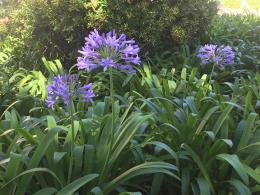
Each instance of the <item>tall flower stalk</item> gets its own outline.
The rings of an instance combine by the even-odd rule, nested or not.
[[[106,157],[106,160],[100,175],[100,181],[101,183],[106,173],[107,168],[110,155],[112,151],[114,135],[115,131],[115,113],[114,102],[115,104],[114,96],[113,73],[113,68],[130,72],[131,74],[136,72],[132,65],[140,65],[141,61],[139,55],[140,49],[133,39],[128,40],[125,34],[118,35],[114,30],[110,32],[101,34],[96,30],[93,30],[89,36],[85,38],[85,44],[79,52],[81,55],[78,57],[77,62],[78,69],[83,69],[89,71],[97,69],[103,69],[103,71],[109,70],[110,93],[112,113],[111,118],[111,125],[110,140],[109,151]]]
[[[111,135],[115,135],[114,134],[115,126],[115,111],[114,102],[115,104],[114,97],[114,92],[113,77],[113,72],[112,68],[109,69],[110,85],[110,94],[111,100],[112,114],[111,121],[112,119],[111,130]],[[113,136],[111,138],[111,143],[113,143]]]
[[[47,106],[52,108],[54,110],[54,106],[58,106],[60,104],[65,104],[67,107],[70,115],[71,127],[71,142],[70,161],[68,173],[68,177],[67,182],[70,183],[72,175],[73,164],[74,154],[75,129],[74,124],[74,112],[75,114],[74,102],[75,100],[79,100],[85,102],[91,102],[93,97],[95,97],[95,95],[92,89],[92,83],[81,86],[79,83],[79,80],[77,75],[73,75],[61,74],[63,75],[55,76],[53,80],[52,84],[48,85],[47,88],[48,95],[46,101]]]
[[[74,104],[72,98],[71,98],[70,102],[69,111],[70,115],[71,129],[71,150],[70,148],[71,153],[69,166],[68,173],[67,183],[69,184],[71,181],[73,165],[74,153],[74,137],[75,133],[74,120],[74,112],[75,114]]]

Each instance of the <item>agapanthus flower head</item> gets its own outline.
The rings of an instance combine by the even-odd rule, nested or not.
[[[54,105],[61,103],[63,103],[68,106],[69,105],[71,100],[79,99],[82,101],[87,102],[91,102],[93,97],[95,97],[95,95],[92,89],[92,83],[88,84],[82,86],[78,83],[79,79],[77,75],[69,75],[64,73],[62,74],[54,77],[52,83],[53,84],[48,85],[47,88],[48,95],[46,101],[46,105],[49,107],[54,108]]]
[[[219,65],[221,67],[227,65],[233,64],[234,62],[235,55],[230,46],[225,46],[223,45],[219,46],[211,44],[207,44],[203,46],[199,49],[199,51],[197,57],[200,58],[201,62],[201,65],[206,65],[212,63]]]
[[[77,60],[78,69],[85,69],[89,71],[93,70],[100,67],[106,70],[111,67],[123,70],[127,70],[134,73],[135,71],[132,65],[140,65],[141,61],[139,55],[140,49],[133,39],[127,40],[125,34],[117,35],[115,31],[110,32],[101,34],[95,29],[95,30],[91,32],[89,36],[85,38],[85,44],[83,48],[79,52],[81,55]]]

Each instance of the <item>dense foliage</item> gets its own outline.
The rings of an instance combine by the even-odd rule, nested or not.
[[[108,194],[131,195],[169,195],[173,194],[190,195],[248,195],[260,193],[260,115],[259,30],[259,16],[233,16],[225,15],[215,17],[208,31],[205,31],[215,8],[213,1],[187,0],[183,1],[139,0],[120,1],[94,0],[88,1],[68,0],[0,1],[5,8],[0,13],[0,32],[0,127],[0,194],[13,195],[33,194],[38,195]],[[155,50],[161,50],[159,55],[151,55]],[[202,45],[193,43],[196,38]],[[144,58],[144,53],[149,53],[150,57]],[[181,46],[173,48],[173,42]],[[118,29],[110,32],[105,29]],[[87,34],[93,28],[98,28]],[[50,61],[54,58],[61,59]]]
[[[13,63],[22,67],[39,67],[42,56],[52,59],[60,58],[67,65],[74,65],[77,53],[77,49],[82,43],[83,38],[88,32],[94,28],[101,29],[105,31],[116,29],[120,32],[134,37],[145,51],[149,53],[156,51],[160,52],[163,50],[171,48],[181,43],[197,39],[207,28],[212,18],[216,12],[216,3],[212,1],[196,0],[174,1],[166,1],[158,0],[154,1],[140,0],[123,1],[91,0],[54,0],[50,1],[42,0],[21,0],[8,6],[9,10],[6,14],[9,18],[8,28],[9,34],[12,38],[10,47],[14,49],[12,53],[15,57]],[[8,47],[8,44],[3,43],[2,48]],[[10,43],[10,37],[6,41]]]
[[[259,176],[259,109],[260,79],[260,75],[250,74],[251,78],[246,80],[236,77],[234,83],[209,83],[205,74],[200,78],[196,68],[189,69],[185,68],[176,73],[163,70],[157,74],[153,74],[147,65],[139,71],[140,76],[132,75],[127,80],[122,79],[123,86],[115,90],[116,94],[123,90],[129,91],[122,96],[117,95],[113,106],[115,111],[111,113],[110,97],[95,101],[92,105],[86,105],[79,102],[74,104],[73,116],[69,110],[60,107],[56,110],[43,110],[33,109],[29,117],[20,115],[13,109],[5,112],[1,122],[2,160],[2,175],[6,175],[2,181],[2,190],[11,194],[33,193],[37,191],[51,194],[57,191],[61,193],[78,190],[82,186],[81,193],[91,191],[95,192],[100,191],[104,193],[120,191],[139,191],[145,194],[171,194],[173,191],[178,194],[215,194],[226,194],[230,192],[244,194],[251,194],[250,192],[258,192]],[[70,157],[70,148],[74,138],[73,148],[74,154],[72,177],[68,177],[71,164]],[[116,130],[111,139],[111,117],[114,117]],[[155,175],[132,180],[132,178],[146,173],[160,173]],[[119,72],[113,72],[114,76],[124,76]],[[113,143],[111,154],[108,147]],[[169,174],[172,178],[162,175],[161,173]],[[71,132],[75,133],[73,138]]]

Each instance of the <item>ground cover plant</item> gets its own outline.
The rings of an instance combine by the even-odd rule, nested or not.
[[[212,195],[217,194],[248,195],[260,193],[260,82],[258,46],[258,18],[254,16],[217,16],[207,31],[201,29],[205,36],[193,35],[199,43],[191,41],[169,50],[158,45],[159,53],[149,56],[144,54],[153,51],[146,48],[145,44],[163,43],[163,38],[154,37],[147,31],[138,31],[139,26],[152,22],[144,16],[144,23],[136,23],[134,15],[151,8],[148,15],[153,16],[161,1],[114,1],[116,6],[112,9],[109,1],[68,1],[37,1],[30,3],[25,0],[23,6],[39,6],[35,13],[51,14],[56,24],[75,26],[69,30],[72,34],[72,45],[68,46],[60,45],[56,48],[51,42],[48,49],[53,56],[44,57],[42,40],[50,35],[48,29],[42,32],[46,37],[32,37],[42,44],[36,58],[35,50],[27,51],[32,53],[30,60],[24,59],[18,64],[14,63],[24,51],[24,43],[7,33],[1,43],[0,60],[0,99],[0,194],[16,195],[31,194],[40,195],[109,194],[132,195],[169,195],[173,194],[190,195]],[[105,22],[103,16],[109,12],[113,13],[110,18],[114,26],[119,28],[110,31],[94,29],[93,25]],[[64,64],[63,56],[55,49],[64,47],[75,53],[70,56],[74,64]],[[65,16],[58,16],[52,11],[53,7],[61,7],[71,5],[71,9],[66,10]],[[93,9],[76,22],[66,25],[66,21],[77,20],[77,14],[84,9]],[[86,22],[87,17],[89,26],[74,33],[75,28]],[[117,19],[119,15],[130,19],[123,24]],[[82,30],[86,33],[85,37],[73,37]],[[181,8],[191,1],[183,1],[176,4]],[[195,19],[189,18],[186,24],[195,23]],[[131,16],[131,9],[140,11]],[[196,1],[196,7],[202,1]],[[40,25],[49,26],[48,22]],[[34,66],[36,59],[39,66]],[[127,8],[122,11],[121,6]],[[168,7],[164,11],[168,13]],[[190,11],[194,9],[186,7]]]

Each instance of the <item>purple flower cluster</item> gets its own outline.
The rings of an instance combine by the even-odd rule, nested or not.
[[[216,53],[215,62],[216,64],[225,65],[229,65],[234,63],[235,54],[234,53],[231,47],[230,46],[226,46],[222,45],[223,46],[218,47]]]
[[[201,59],[201,64],[204,65],[214,62],[215,54],[217,46],[217,45],[208,44],[204,46],[199,49],[199,52],[197,56]]]
[[[77,75],[73,75],[61,74],[63,75],[53,77],[53,81],[52,84],[47,86],[47,90],[48,94],[46,101],[47,106],[53,108],[56,103],[57,105],[60,101],[61,102],[68,106],[70,103],[71,98],[75,99],[78,98],[82,101],[87,102],[91,102],[93,97],[95,97],[95,95],[92,89],[92,83],[81,86],[78,83],[78,77]]]
[[[104,71],[111,67],[123,70],[126,70],[134,73],[135,71],[131,65],[140,65],[140,60],[139,53],[140,49],[134,40],[127,40],[125,34],[117,35],[115,31],[109,32],[110,33],[100,35],[98,31],[94,29],[89,36],[85,38],[85,44],[81,51],[78,51],[82,54],[77,60],[78,69],[85,69],[89,71],[93,70],[97,68],[102,67]]]
[[[197,57],[199,57],[201,60],[201,65],[206,65],[212,63],[222,66],[233,64],[234,62],[235,55],[230,46],[225,46],[223,45],[219,46],[211,44],[207,44],[200,48]]]

